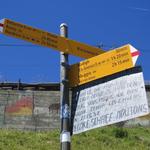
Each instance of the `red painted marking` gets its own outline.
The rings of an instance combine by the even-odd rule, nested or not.
[[[1,22],[0,25],[0,27],[3,27],[4,26]]]
[[[28,108],[32,110],[33,106],[32,99],[31,97],[23,97],[20,99],[15,103],[6,107],[6,112],[11,114],[12,113],[16,113],[22,110],[20,109],[23,108]]]
[[[131,53],[132,57],[139,55],[140,55],[140,52],[138,51],[134,51],[136,52]]]

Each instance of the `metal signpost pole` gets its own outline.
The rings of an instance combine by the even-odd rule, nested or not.
[[[61,133],[60,138],[61,146],[61,150],[70,150],[70,118],[69,98],[69,91],[68,74],[68,65],[69,67],[68,60],[68,54],[61,52],[60,55],[60,87],[60,104],[61,110],[60,114],[61,120]],[[68,36],[68,28],[66,24],[64,23],[60,25],[60,36],[67,38]]]

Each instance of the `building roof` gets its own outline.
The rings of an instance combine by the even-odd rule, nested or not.
[[[56,91],[60,90],[60,84],[58,83],[29,83],[31,84],[25,83],[20,83],[22,82],[14,83],[8,83],[2,82],[4,83],[0,83],[0,89],[6,90],[10,90],[8,89],[13,90],[33,90],[46,91],[50,91],[48,90],[52,91]]]
[[[0,84],[0,90],[30,90],[45,91],[59,91],[60,89],[60,83],[20,83],[22,82],[14,83],[3,82],[1,83]],[[147,91],[150,91],[150,81],[145,81],[145,87]]]

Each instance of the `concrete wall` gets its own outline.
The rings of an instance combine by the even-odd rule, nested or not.
[[[59,104],[60,98],[59,91],[21,91],[7,90],[9,91],[4,90],[0,90],[0,128],[11,128],[23,130],[31,130],[35,131],[44,130],[49,130],[53,129],[58,128],[60,127]],[[132,126],[139,125],[150,126],[150,115],[147,116],[130,120],[125,122],[125,126],[129,126],[128,125]],[[150,90],[147,90],[147,95],[149,102],[149,109],[150,107]]]
[[[33,91],[11,91],[13,90],[6,91],[2,91],[1,89],[0,94],[0,127],[3,128],[12,128],[28,130],[47,130],[57,128],[59,128],[60,123],[59,116],[59,91]]]

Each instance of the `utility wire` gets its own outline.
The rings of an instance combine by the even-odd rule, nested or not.
[[[0,44],[0,47],[42,47],[40,45],[26,44]],[[114,49],[120,47],[117,45],[110,45],[98,44],[100,45],[96,45],[96,47],[108,50]],[[142,51],[142,50],[147,53],[150,53],[150,48],[137,48]]]
[[[102,49],[105,49],[106,51],[115,49],[121,46],[115,45],[110,45],[100,44],[95,46]],[[150,48],[137,48],[138,50],[142,52],[142,51],[148,53],[150,53]]]
[[[38,45],[25,44],[0,44],[0,46],[9,47],[42,47]]]

